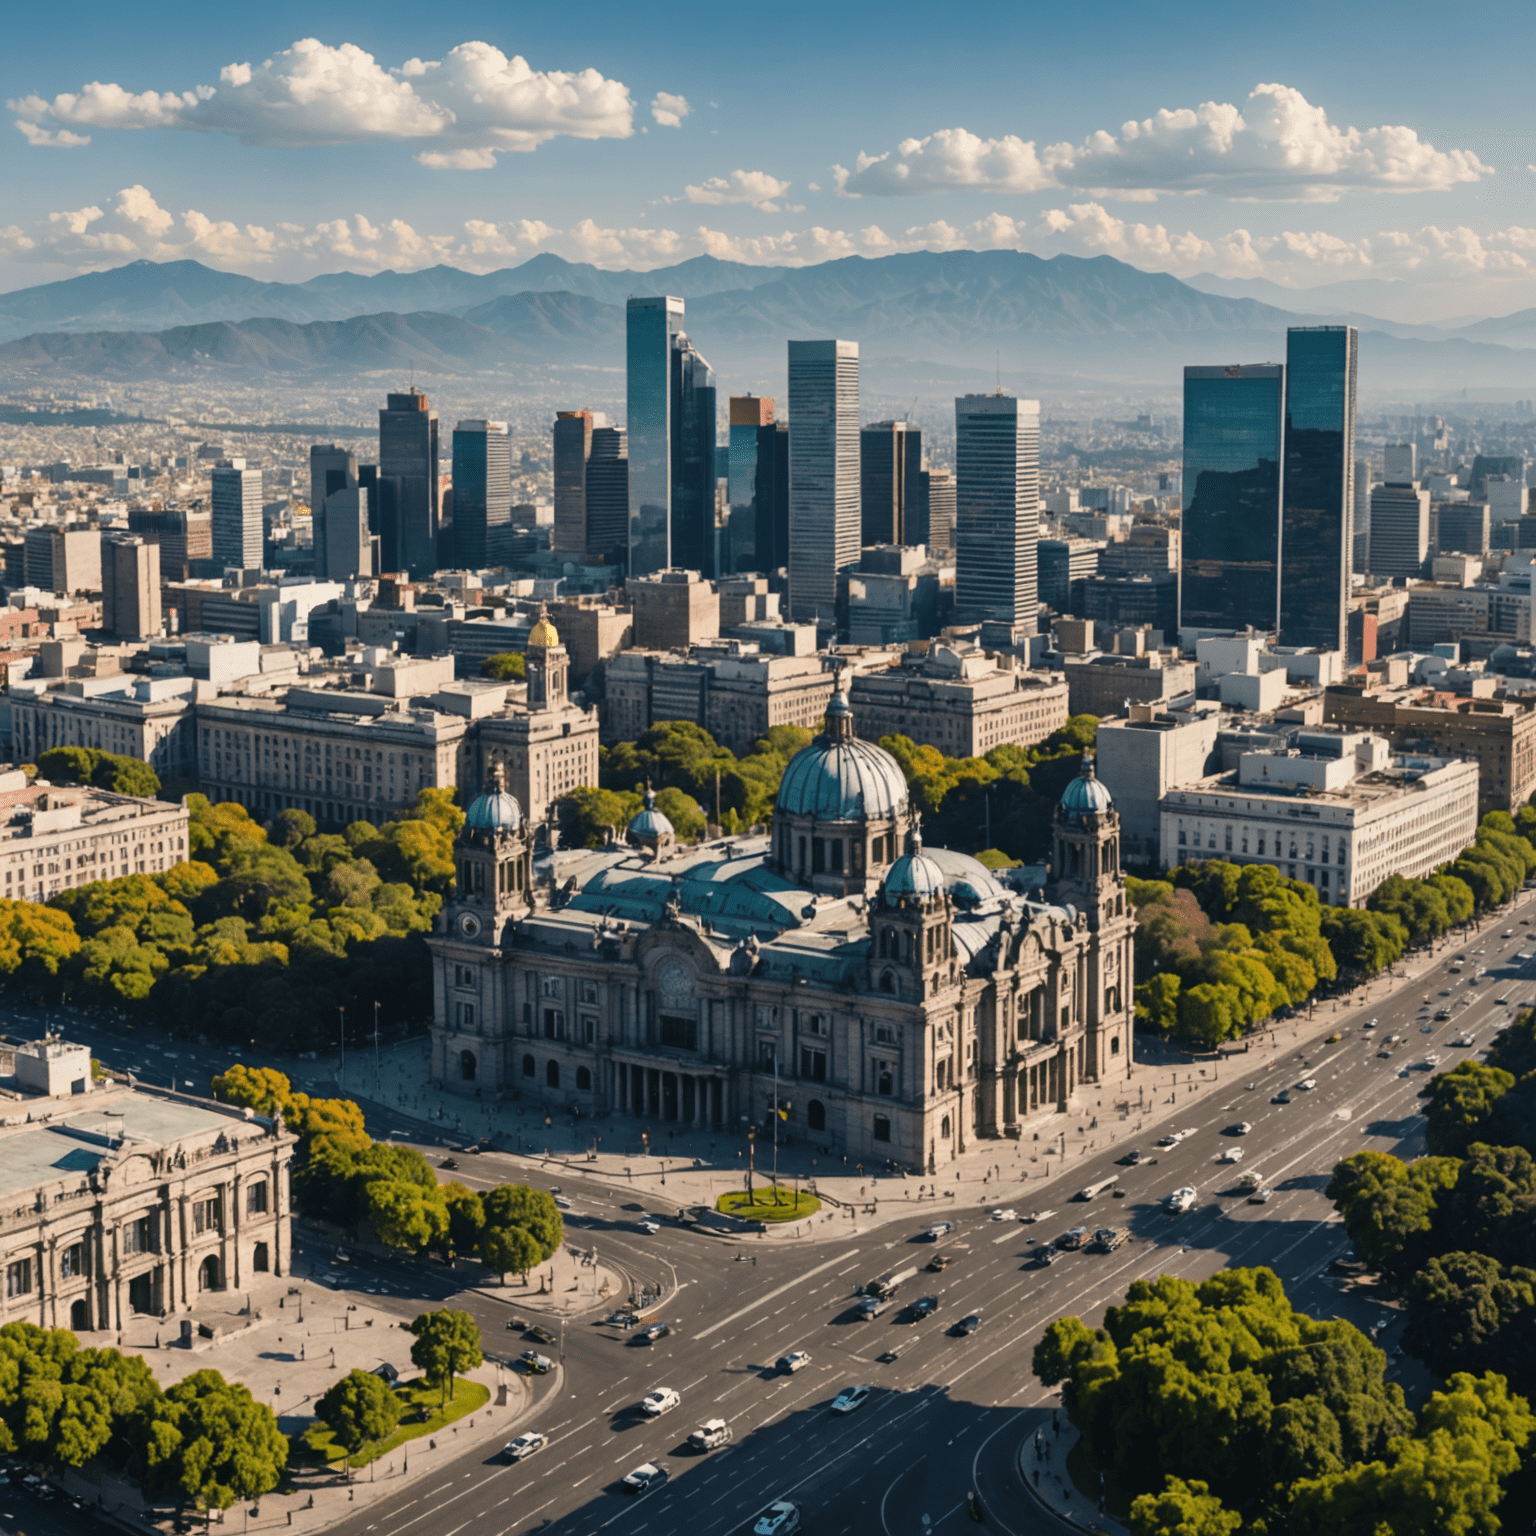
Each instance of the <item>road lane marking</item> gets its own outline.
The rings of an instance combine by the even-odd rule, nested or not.
[[[858,1250],[851,1250],[807,1271],[744,1306],[735,1312],[696,1334],[695,1338],[701,1341],[716,1333],[759,1307],[800,1286],[810,1277],[846,1260],[858,1258]]]

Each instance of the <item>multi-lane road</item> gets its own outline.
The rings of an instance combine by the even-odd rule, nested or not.
[[[1165,1273],[1201,1278],[1228,1264],[1267,1264],[1281,1273],[1297,1306],[1376,1327],[1393,1346],[1392,1312],[1366,1297],[1341,1292],[1327,1270],[1347,1242],[1322,1191],[1337,1160],[1366,1146],[1411,1155],[1423,1150],[1419,1094],[1429,1075],[1483,1049],[1532,989],[1536,967],[1513,959],[1533,933],[1515,915],[1444,951],[1434,968],[1368,1014],[1319,1013],[1296,1043],[1226,1060],[1219,1089],[1169,1108],[1159,1124],[1075,1161],[1067,1174],[1012,1202],[1019,1210],[1054,1205],[1056,1216],[1031,1226],[926,1204],[907,1221],[843,1241],[749,1246],[669,1225],[653,1237],[638,1230],[641,1203],[625,1192],[559,1175],[577,1210],[567,1216],[571,1238],[648,1283],[665,1282],[671,1337],[648,1349],[589,1317],[565,1329],[561,1370],[535,1383],[535,1407],[518,1425],[548,1434],[549,1447],[520,1465],[469,1455],[431,1481],[370,1506],[340,1528],[349,1536],[510,1536],[524,1532],[720,1535],[745,1530],[774,1498],[796,1499],[814,1532],[922,1533],[967,1524],[965,1494],[979,1488],[993,1528],[1025,1532],[1045,1519],[1020,1490],[1016,1456],[1054,1401],[1030,1376],[1030,1353],[1044,1326],[1064,1312],[1094,1318],[1135,1279]],[[884,1270],[927,1261],[936,1250],[951,1256],[948,1269],[909,1281],[888,1313],[869,1323],[854,1320],[855,1288]],[[1132,1238],[1111,1254],[1069,1253],[1047,1268],[1032,1263],[1033,1247],[1076,1224],[1129,1226]],[[514,1308],[471,1291],[456,1300],[480,1320],[493,1351]],[[711,1454],[687,1451],[688,1432],[714,1416],[731,1424],[733,1443]],[[622,1475],[646,1461],[666,1466],[671,1481],[640,1498],[623,1492]],[[654,1421],[634,1411],[642,1395],[658,1385],[680,1392],[681,1406]],[[521,1166],[489,1153],[459,1178],[528,1177]],[[863,1383],[874,1392],[856,1412],[839,1417],[828,1406],[841,1388]],[[1274,1197],[1253,1205],[1236,1186],[1239,1173],[1261,1169]],[[1079,1205],[1070,1193],[1114,1173],[1121,1193]],[[1168,1216],[1160,1197],[1185,1184],[1199,1192],[1187,1214]],[[772,1362],[791,1350],[808,1350],[812,1364],[794,1375],[775,1374]],[[907,1305],[925,1292],[941,1298],[938,1313],[913,1325]],[[922,1229],[942,1216],[956,1225],[937,1245],[920,1240]],[[970,1337],[953,1336],[952,1324],[973,1311],[983,1323]],[[1167,1150],[1153,1144],[1168,1130],[1190,1132]],[[1118,1162],[1133,1145],[1147,1158],[1137,1167]],[[1241,1164],[1219,1161],[1230,1146],[1242,1146]],[[1253,1128],[1239,1139],[1227,1129],[1246,1120]],[[1321,1043],[1333,1020],[1342,1038]],[[1470,1031],[1473,1047],[1451,1044]]]

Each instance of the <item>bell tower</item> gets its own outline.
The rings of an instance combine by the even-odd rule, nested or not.
[[[908,832],[906,852],[893,863],[871,907],[869,963],[872,989],[897,993],[909,1000],[936,995],[953,977],[952,907],[941,868],[923,855],[920,828],[915,826]]]
[[[560,711],[568,705],[569,656],[559,637],[557,629],[549,619],[546,604],[530,633],[525,654],[525,668],[527,684],[527,706],[530,711]]]
[[[488,790],[473,802],[455,845],[455,892],[445,912],[446,929],[457,941],[498,946],[509,922],[526,911],[531,903],[531,843],[519,803],[505,788],[502,765],[498,762],[492,764]]]
[[[1124,880],[1120,865],[1120,823],[1108,790],[1096,777],[1092,756],[1085,752],[1080,775],[1069,784],[1055,811],[1053,828],[1052,883],[1055,898],[1081,911],[1089,930],[1098,930],[1116,917],[1125,915]]]

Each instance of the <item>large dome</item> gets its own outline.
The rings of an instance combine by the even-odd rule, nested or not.
[[[1103,814],[1113,809],[1113,799],[1106,786],[1096,778],[1092,757],[1084,752],[1081,773],[1068,784],[1059,802],[1061,810],[1068,819],[1075,819],[1088,814]]]
[[[465,831],[500,832],[515,832],[521,827],[523,818],[521,808],[515,797],[505,790],[501,766],[498,762],[493,768],[489,790],[476,798],[466,816]]]
[[[838,691],[827,706],[827,730],[792,758],[781,780],[775,812],[827,821],[853,821],[891,818],[907,810],[909,796],[905,777],[895,758],[877,746],[861,740],[852,734],[851,710],[845,693]]]

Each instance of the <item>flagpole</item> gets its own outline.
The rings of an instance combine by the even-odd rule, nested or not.
[[[779,1118],[777,1055],[776,1046],[773,1053],[774,1075],[773,1104],[773,1169],[774,1203],[779,1204],[779,1190],[777,1180],[777,1152],[778,1148],[777,1129]]]

